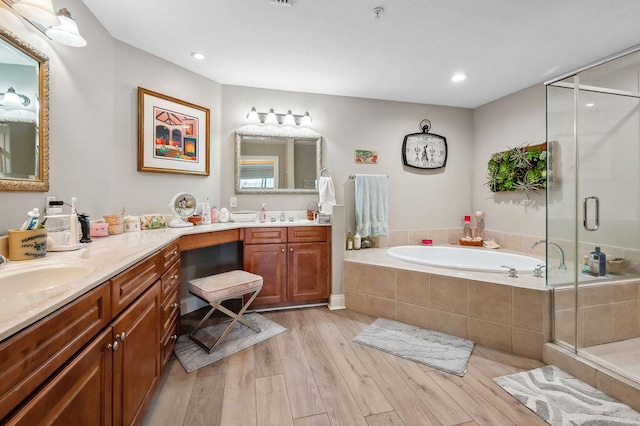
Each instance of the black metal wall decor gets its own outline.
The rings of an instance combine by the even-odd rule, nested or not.
[[[405,135],[402,147],[403,165],[420,169],[433,169],[444,168],[446,164],[448,152],[446,138],[440,135],[429,133],[431,126],[431,122],[426,119],[420,122],[420,133],[409,134]]]

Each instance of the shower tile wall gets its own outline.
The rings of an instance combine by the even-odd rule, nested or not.
[[[613,282],[584,286],[580,288],[578,303],[579,328],[578,333],[579,347],[588,347],[596,345],[640,337],[640,280],[622,282]],[[575,289],[571,288],[555,288],[556,340],[572,343],[575,330],[574,310],[575,300]]]

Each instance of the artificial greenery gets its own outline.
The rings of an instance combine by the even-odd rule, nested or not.
[[[494,192],[511,191],[531,191],[542,190],[546,188],[547,180],[547,143],[536,145],[529,145],[512,148],[506,151],[493,154],[488,162],[487,181],[485,184]]]

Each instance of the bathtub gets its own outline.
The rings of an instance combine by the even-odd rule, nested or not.
[[[446,246],[397,246],[387,250],[386,255],[392,258],[414,263],[437,267],[470,271],[507,273],[508,269],[501,266],[513,267],[519,272],[533,272],[534,268],[545,263],[544,260],[528,256],[505,252],[479,248],[452,247]]]

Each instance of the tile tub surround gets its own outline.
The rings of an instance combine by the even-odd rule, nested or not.
[[[378,317],[383,317],[472,340],[476,343],[512,353],[542,360],[544,344],[551,340],[550,319],[550,290],[545,288],[545,279],[522,275],[518,278],[510,278],[505,274],[460,271],[414,264],[387,257],[384,249],[369,249],[346,252],[343,273],[346,307],[350,309]]]

